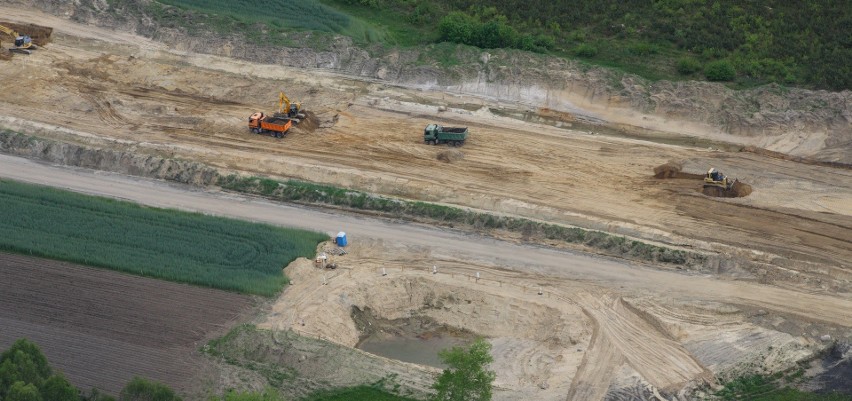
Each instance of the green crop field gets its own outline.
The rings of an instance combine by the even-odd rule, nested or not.
[[[298,256],[312,257],[319,242],[327,239],[324,234],[172,210],[144,207],[133,203],[83,195],[51,188],[0,180],[0,250],[28,254],[106,268],[139,275],[251,294],[270,296],[280,291],[287,281],[280,269]]]

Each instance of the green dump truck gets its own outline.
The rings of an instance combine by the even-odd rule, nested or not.
[[[434,145],[447,143],[451,146],[462,146],[467,138],[468,134],[468,131],[467,127],[445,127],[435,124],[428,124],[424,131],[424,143]]]

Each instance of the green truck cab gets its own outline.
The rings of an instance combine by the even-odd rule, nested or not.
[[[435,124],[428,124],[424,131],[424,143],[434,145],[447,143],[451,146],[462,146],[465,142],[468,135],[468,131],[467,127],[445,127]]]

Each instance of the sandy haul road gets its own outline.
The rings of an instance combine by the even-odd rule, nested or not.
[[[795,336],[749,323],[748,308],[759,308],[815,328],[834,327],[833,336],[850,336],[852,299],[835,295],[805,293],[771,286],[665,271],[556,250],[517,245],[455,232],[294,207],[228,194],[218,193],[108,173],[49,166],[14,157],[0,156],[0,177],[62,187],[81,192],[126,199],[153,206],[176,208],[332,232],[345,228],[356,245],[342,262],[352,270],[349,276],[332,277],[330,286],[321,286],[323,272],[303,263],[287,272],[297,283],[285,291],[265,323],[265,328],[288,329],[301,319],[307,324],[296,327],[352,347],[359,336],[349,315],[352,305],[371,306],[387,319],[425,310],[441,322],[489,336],[497,346],[498,384],[504,401],[534,395],[540,399],[599,399],[609,392],[625,366],[630,368],[648,389],[674,393],[688,385],[711,381],[712,373],[724,373],[749,360],[773,370],[810,355],[820,343],[813,333]],[[442,314],[425,307],[427,299],[472,300],[442,309]],[[457,276],[427,274],[428,267],[437,263]],[[397,281],[381,281],[380,267],[390,268]],[[776,355],[768,363],[760,353],[774,349]],[[518,370],[516,360],[530,361],[531,367]],[[475,270],[482,273],[482,283],[469,280]],[[541,285],[549,295],[540,298],[533,289]],[[744,348],[737,343],[748,338],[753,346]],[[544,320],[522,323],[532,315]],[[514,308],[519,312],[507,313],[505,307]],[[406,267],[407,273],[392,270]],[[590,354],[575,352],[575,347]]]
[[[807,165],[755,155],[660,144],[524,122],[496,115],[490,111],[528,109],[530,105],[510,105],[497,100],[388,86],[321,71],[308,71],[169,50],[166,45],[45,15],[0,7],[12,19],[34,21],[55,27],[56,36],[48,51],[4,62],[0,83],[5,89],[0,104],[0,126],[48,138],[96,146],[167,155],[249,173],[297,178],[410,198],[456,204],[590,228],[753,259],[768,266],[766,278],[782,274],[791,269],[843,287],[849,287],[852,250],[852,170]],[[249,135],[245,126],[247,115],[256,110],[272,111],[281,88],[318,115],[320,126],[296,128],[285,140]],[[671,160],[681,161],[688,172],[701,173],[711,165],[754,186],[752,196],[739,199],[713,199],[700,195],[700,183],[650,178],[653,167]],[[436,159],[439,148],[422,145],[422,128],[429,122],[469,126],[474,135],[462,150],[464,159],[449,165]],[[24,75],[29,85],[17,84]]]

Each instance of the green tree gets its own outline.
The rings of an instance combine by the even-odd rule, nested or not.
[[[70,384],[61,374],[55,374],[46,380],[41,388],[41,394],[45,400],[56,401],[78,401],[80,397],[77,389]]]
[[[488,370],[487,365],[494,361],[490,353],[491,345],[483,339],[479,338],[467,348],[461,347],[454,347],[448,350],[444,350],[439,353],[441,360],[448,366],[437,379],[433,387],[437,393],[432,397],[432,401],[489,401],[492,396],[492,384],[496,376],[495,372]]]
[[[31,383],[26,384],[21,381],[16,381],[9,389],[7,394],[3,399],[6,401],[42,401],[43,399],[35,385]]]
[[[443,41],[466,44],[471,44],[474,38],[475,33],[479,30],[480,23],[474,18],[462,12],[451,12],[440,20],[438,27],[441,40]]]
[[[150,381],[139,377],[135,377],[124,387],[119,395],[118,401],[181,401],[181,398],[176,395],[172,389],[162,384]]]
[[[96,388],[92,388],[89,393],[82,395],[81,400],[84,401],[116,401],[114,397],[102,393],[98,390]]]
[[[25,384],[33,384],[36,389],[40,388],[46,379],[51,376],[52,371],[49,366],[46,358],[37,345],[25,339],[19,339],[7,350],[0,355],[0,399],[7,400],[6,395],[17,381]]]

